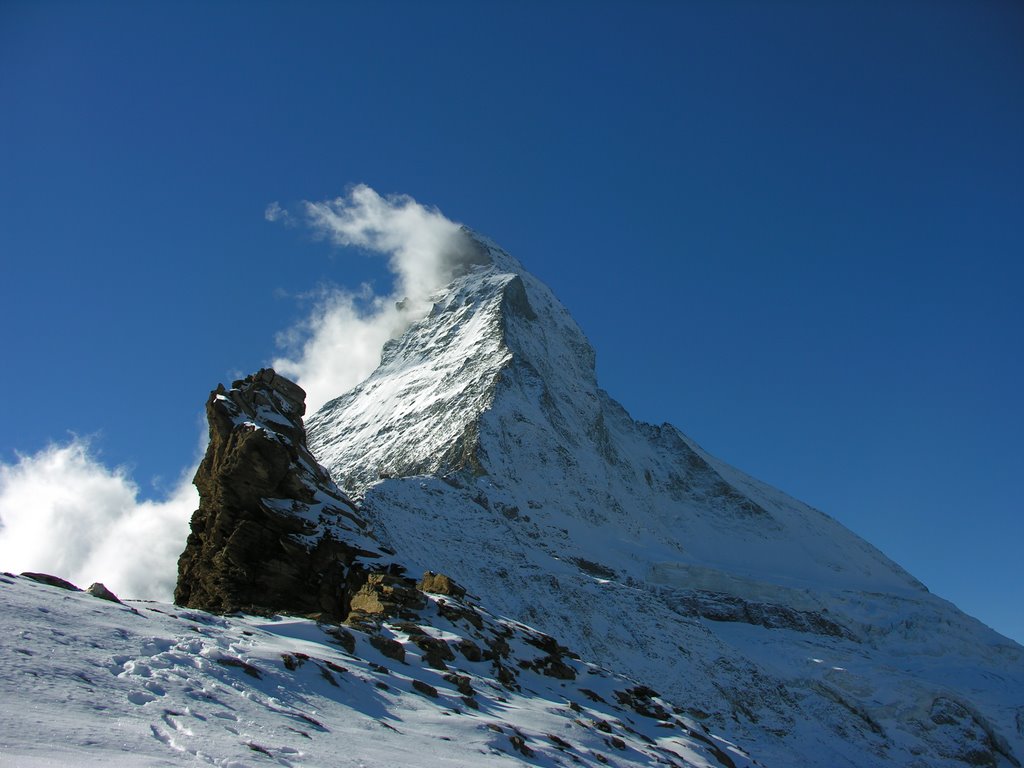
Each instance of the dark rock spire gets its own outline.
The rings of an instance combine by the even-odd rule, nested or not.
[[[282,611],[345,618],[352,589],[363,581],[355,561],[361,557],[377,558],[381,554],[353,504],[309,453],[303,421],[305,393],[298,385],[266,368],[225,389],[222,385],[212,392],[206,404],[210,445],[193,481],[200,493],[199,509],[193,514],[187,545],[179,560],[176,604],[220,612],[239,610],[262,612]]]

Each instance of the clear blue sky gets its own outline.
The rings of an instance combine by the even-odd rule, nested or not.
[[[144,492],[155,496],[194,456],[203,400],[214,384],[267,363],[276,353],[275,338],[309,309],[294,297],[325,282],[386,281],[381,265],[362,254],[339,252],[304,231],[263,220],[267,203],[333,198],[360,181],[384,193],[405,193],[496,239],[554,288],[593,340],[604,386],[639,419],[673,422],[716,455],[828,512],[909,569],[935,591],[1001,631],[1024,642],[1024,508],[1019,489],[1024,471],[1024,6],[1017,2],[964,2],[394,3],[64,3],[7,1],[0,5],[0,296],[4,372],[0,379],[0,461],[9,463],[73,432],[88,436],[109,465],[128,465]]]

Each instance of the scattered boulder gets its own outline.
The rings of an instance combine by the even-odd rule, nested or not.
[[[99,582],[95,582],[88,587],[85,591],[89,594],[100,599],[110,601],[115,603],[122,604],[116,595],[103,584]]]
[[[405,651],[403,645],[398,641],[378,635],[370,636],[370,644],[379,651],[383,656],[405,663]]]
[[[664,721],[669,719],[671,715],[656,699],[660,695],[648,686],[638,685],[631,688],[613,692],[620,705],[631,709],[642,716]]]
[[[429,636],[425,634],[410,635],[410,640],[418,647],[426,664],[431,667],[440,670],[448,670],[446,662],[455,661],[455,656],[447,642],[442,639]]]
[[[43,584],[71,591],[80,592],[80,588],[70,582],[59,577],[48,574],[33,572],[22,572],[21,576]]]
[[[340,626],[328,625],[320,625],[324,631],[331,639],[331,641],[342,647],[348,654],[355,654],[356,640],[354,635],[346,629]]]
[[[467,606],[459,603],[451,603],[444,600],[438,600],[437,605],[438,613],[447,620],[453,623],[464,620],[474,627],[478,630],[482,630],[484,625],[483,619],[478,611],[471,606]]]
[[[368,620],[379,620],[396,616],[410,619],[415,618],[415,611],[425,607],[426,600],[413,581],[406,577],[388,573],[370,573],[357,591],[351,595],[349,601],[350,613],[346,620],[349,624]]]
[[[535,753],[526,743],[525,738],[520,734],[517,733],[509,736],[509,740],[513,748],[526,757],[533,757]]]
[[[476,693],[471,684],[469,676],[452,673],[448,673],[443,675],[443,679],[455,686],[460,693],[465,697],[473,697]]]
[[[432,698],[438,698],[437,688],[417,679],[412,680],[412,686],[414,689],[422,694]]]
[[[428,571],[424,573],[422,580],[416,585],[420,590],[424,592],[451,596],[457,598],[461,598],[465,596],[467,590],[456,584],[449,576],[442,574]]]

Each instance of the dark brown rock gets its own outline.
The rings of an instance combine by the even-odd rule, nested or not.
[[[438,698],[438,693],[436,688],[426,683],[416,679],[412,680],[412,687],[417,691],[432,698]]]
[[[646,717],[664,721],[670,719],[670,713],[658,702],[654,700],[660,694],[645,686],[639,685],[632,688],[620,691],[614,691],[615,696],[620,704],[631,709],[635,712]]]
[[[552,655],[530,661],[524,662],[528,668],[532,669],[546,676],[564,680],[574,680],[576,677],[576,670],[564,662],[560,656]]]
[[[437,603],[437,609],[439,614],[446,619],[454,623],[462,620],[466,621],[478,630],[482,630],[484,625],[483,619],[477,611],[472,607],[448,602],[440,599]]]
[[[515,749],[526,757],[531,757],[534,755],[534,751],[527,745],[523,736],[517,733],[508,737],[513,748]]]
[[[405,659],[405,651],[403,645],[399,642],[395,640],[376,635],[370,637],[370,644],[379,651],[382,655],[404,663]]]
[[[325,632],[331,639],[331,641],[339,645],[350,654],[354,654],[356,643],[355,637],[352,633],[340,626],[322,626]]]
[[[457,642],[457,647],[468,662],[480,662],[483,658],[483,654],[479,646],[470,639],[463,638]]]
[[[82,591],[80,588],[70,582],[58,577],[48,574],[33,572],[22,572],[21,576],[43,584],[71,591]]]
[[[445,662],[454,661],[455,656],[447,642],[439,638],[434,638],[424,634],[410,635],[410,640],[420,649],[424,662],[435,669],[446,670],[447,666]]]
[[[469,676],[452,673],[443,674],[443,679],[455,686],[464,697],[471,697],[475,695],[475,690],[472,688]]]
[[[350,595],[365,578],[356,558],[380,556],[355,508],[308,452],[303,421],[305,393],[296,384],[266,368],[226,389],[222,385],[211,393],[206,406],[210,437],[208,449],[193,481],[200,493],[199,509],[194,513],[186,547],[180,558],[175,600],[180,605],[212,611],[286,612],[340,619],[348,615]]]
[[[121,603],[117,596],[102,583],[97,582],[90,585],[85,591],[89,594],[95,597],[116,603]]]

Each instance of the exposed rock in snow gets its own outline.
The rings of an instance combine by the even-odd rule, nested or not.
[[[121,603],[121,602],[114,593],[103,584],[99,582],[95,582],[88,587],[85,591],[89,594],[95,597],[117,603]]]
[[[60,577],[44,573],[30,572],[24,572],[20,575],[34,581],[70,591],[83,591],[72,583]]]
[[[229,391],[220,385],[209,397],[206,408],[210,429],[210,443],[194,480],[200,494],[200,504],[191,521],[191,533],[180,559],[175,601],[181,605],[218,611],[253,610],[346,617],[350,593],[357,585],[360,570],[352,567],[358,557],[373,558],[381,555],[354,506],[307,451],[303,421],[305,393],[298,386],[268,368],[234,384]]]

